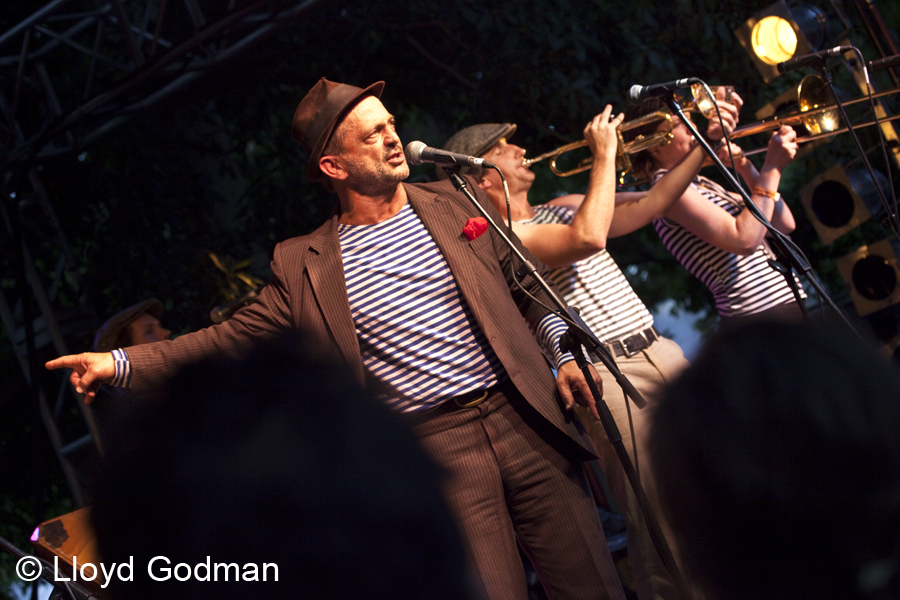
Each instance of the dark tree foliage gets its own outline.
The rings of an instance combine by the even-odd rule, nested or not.
[[[630,0],[521,0],[516,2],[324,1],[281,32],[153,110],[139,114],[76,156],[62,158],[42,166],[42,175],[100,320],[145,297],[158,296],[167,308],[162,322],[179,334],[208,326],[210,308],[224,302],[224,277],[207,256],[211,252],[231,262],[251,260],[250,272],[266,280],[271,252],[278,241],[310,231],[327,217],[336,199],[304,179],[305,155],[290,137],[290,119],[300,98],[321,76],[362,86],[385,80],[384,105],[398,117],[400,138],[439,146],[459,128],[481,122],[514,122],[519,126],[513,141],[535,155],[580,138],[585,123],[608,104],[623,112],[628,88],[695,75],[713,84],[732,84],[745,100],[742,122],[754,122],[753,112],[798,82],[802,73],[792,73],[766,86],[732,33],[751,13],[769,4],[768,0]],[[29,483],[31,436],[45,433],[30,430],[27,410],[20,404],[26,388],[5,337],[0,345],[4,382],[0,400],[0,533],[25,547],[34,492]],[[799,190],[807,181],[833,164],[850,161],[855,153],[846,136],[807,154],[788,170],[780,190],[799,221],[794,236],[832,293],[846,303],[847,295],[832,259],[886,235],[875,222],[829,247],[819,242],[799,202]],[[648,306],[673,298],[678,308],[709,313],[712,301],[706,289],[675,262],[648,226],[634,234],[611,242],[610,249]],[[559,180],[543,165],[534,166],[538,177],[531,198],[536,202],[585,189],[587,174]],[[51,473],[45,497],[58,514],[67,509],[65,487],[48,444],[44,461]],[[848,34],[870,60],[878,56],[851,5],[838,4],[855,25]],[[836,45],[842,28],[831,3],[820,3],[829,20],[829,45]],[[15,3],[0,16],[3,31],[31,12]],[[897,3],[883,2],[878,5],[891,31],[896,32],[900,11]],[[835,69],[836,81],[851,98],[859,95],[845,69]],[[91,339],[88,333],[68,342],[73,350],[88,349]],[[432,179],[431,169],[414,166],[412,180]],[[11,290],[13,274],[4,270],[0,284]],[[764,138],[746,140],[746,148],[765,144]],[[203,1],[213,13],[226,4]],[[888,79],[875,78],[884,89]]]

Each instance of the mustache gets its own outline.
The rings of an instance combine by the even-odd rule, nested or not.
[[[384,152],[384,159],[386,160],[390,158],[390,156],[398,152],[402,152],[402,143],[398,142],[386,148]]]

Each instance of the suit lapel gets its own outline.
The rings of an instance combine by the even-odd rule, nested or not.
[[[433,193],[404,184],[410,204],[438,246],[450,269],[462,294],[479,323],[481,322],[480,297],[478,285],[471,263],[472,256],[468,241],[462,238],[462,229],[467,220],[466,215],[459,211],[454,203]]]
[[[338,231],[338,216],[336,212],[310,239],[306,266],[314,295],[329,330],[348,364],[358,366],[362,377],[362,362],[358,339],[348,301]],[[462,229],[467,220],[467,215],[461,212],[454,203],[435,194],[412,186],[405,185],[409,202],[442,253],[461,292],[476,319],[480,324],[482,313],[478,282],[471,263],[472,257],[469,242],[462,237]]]
[[[358,340],[349,305],[337,228],[337,214],[334,214],[310,241],[311,253],[306,262],[313,292],[328,327],[348,364],[362,368],[362,363]]]

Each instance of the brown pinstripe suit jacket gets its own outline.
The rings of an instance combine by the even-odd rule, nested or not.
[[[312,233],[282,242],[276,247],[272,264],[273,278],[253,303],[224,323],[167,341],[127,349],[133,367],[132,390],[139,393],[184,364],[214,354],[238,355],[255,342],[290,329],[304,330],[344,360],[362,385],[367,381],[346,292],[338,233],[338,218],[337,213]],[[556,396],[555,380],[527,323],[534,326],[548,311],[530,300],[508,280],[510,251],[491,229],[471,242],[461,232],[468,218],[479,215],[470,202],[447,181],[426,184],[405,184],[408,200],[442,252],[470,309],[517,389],[542,416],[574,442],[576,455],[589,459],[595,455],[592,444],[572,413],[562,411]],[[498,223],[501,218],[483,192],[469,180],[483,205]],[[522,285],[550,304],[530,277]],[[516,240],[519,248],[544,273],[547,269]]]

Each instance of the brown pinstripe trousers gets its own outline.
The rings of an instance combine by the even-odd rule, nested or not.
[[[476,408],[456,410],[442,414],[413,426],[426,450],[447,472],[446,492],[450,503],[457,515],[471,554],[472,562],[490,600],[526,600],[526,582],[514,532],[534,564],[550,599],[624,599],[624,593],[605,541],[595,505],[580,463],[565,456],[554,448],[565,447],[555,436],[563,436],[536,413],[509,382]]]

